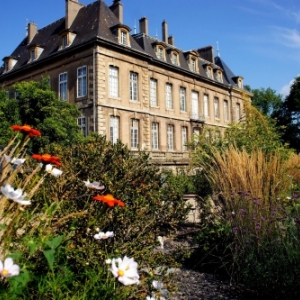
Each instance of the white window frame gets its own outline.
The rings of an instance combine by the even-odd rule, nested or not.
[[[161,46],[157,46],[157,48],[156,55],[158,59],[160,59],[164,60],[164,48]]]
[[[215,119],[219,119],[220,117],[220,109],[219,98],[215,97],[214,100],[214,115]]]
[[[158,106],[157,99],[157,80],[152,78],[150,78],[150,106],[152,107],[156,107]]]
[[[178,53],[174,52],[171,52],[171,60],[172,64],[177,65],[179,65],[179,58]]]
[[[190,69],[192,72],[196,72],[196,60],[193,56],[190,60]]]
[[[120,43],[124,45],[125,45],[129,44],[127,42],[127,32],[126,32],[123,30],[121,30],[120,35]]]
[[[239,122],[241,117],[241,107],[240,103],[236,103],[236,122]]]
[[[138,101],[138,74],[134,72],[131,71],[130,74],[130,100],[133,101]]]
[[[180,87],[180,111],[186,111],[187,107],[186,109],[186,88],[182,87]]]
[[[170,124],[168,124],[167,127],[167,146],[168,150],[173,151],[174,149],[174,125]]]
[[[67,101],[68,99],[68,76],[67,72],[64,72],[59,74],[59,98],[62,100]]]
[[[191,95],[192,111],[192,118],[195,119],[199,119],[199,93],[196,91],[192,91]]]
[[[152,150],[159,150],[159,124],[157,122],[153,122],[151,128],[152,128],[151,135],[152,135],[151,144]]]
[[[82,66],[77,69],[77,98],[86,97],[87,95],[87,66]]]
[[[77,121],[78,127],[79,125],[84,136],[87,136],[87,118],[84,116],[79,117],[77,119]]]
[[[116,98],[119,97],[119,68],[111,65],[110,67],[109,65],[109,96],[112,97]]]
[[[187,126],[182,126],[181,129],[181,135],[182,147],[182,151],[185,152],[187,151],[187,147],[186,143],[187,145],[188,135],[188,130]]]
[[[110,116],[110,139],[111,143],[115,144],[119,138],[120,119],[118,116],[117,116]]]
[[[172,92],[172,84],[168,83],[166,83],[166,109],[168,110],[173,109],[173,105]]]
[[[139,120],[135,119],[131,119],[131,131],[130,129],[131,134],[130,139],[131,137],[131,149],[138,149],[139,143]]]

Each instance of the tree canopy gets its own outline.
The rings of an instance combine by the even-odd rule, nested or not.
[[[37,152],[53,143],[59,143],[64,146],[70,145],[82,138],[82,134],[76,120],[80,115],[78,108],[74,105],[58,99],[55,94],[50,88],[47,77],[39,81],[20,82],[13,85],[17,95],[16,99],[8,99],[4,91],[0,92],[0,123],[2,128],[8,128],[8,125],[18,124],[20,125],[27,124],[43,132],[43,137],[32,139],[32,150]],[[1,143],[5,144],[11,133],[8,132],[1,137]]]

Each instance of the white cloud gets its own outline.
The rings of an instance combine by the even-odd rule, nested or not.
[[[300,48],[300,34],[296,29],[292,29],[279,27],[273,27],[274,33],[274,35],[277,41],[278,42],[283,45],[292,48]]]
[[[284,97],[288,96],[290,92],[290,89],[295,80],[294,78],[293,80],[292,80],[287,84],[282,87],[279,92],[279,94],[280,94]],[[300,76],[300,75],[299,73],[296,77]]]

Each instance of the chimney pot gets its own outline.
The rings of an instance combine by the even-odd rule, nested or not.
[[[148,35],[148,19],[146,17],[142,17],[139,21],[140,28],[140,32],[145,34]]]
[[[123,23],[123,4],[119,1],[121,0],[114,0],[112,5],[109,7],[111,10],[119,20],[122,25]]]
[[[28,24],[28,32],[27,43],[29,44],[33,39],[37,32],[37,25],[35,23],[31,22],[29,23]]]
[[[162,38],[163,42],[168,43],[168,25],[166,21],[164,20],[162,23]]]
[[[173,45],[174,45],[174,37],[173,36],[169,36],[168,39],[168,44]]]

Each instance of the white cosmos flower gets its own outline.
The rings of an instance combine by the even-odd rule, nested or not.
[[[47,164],[45,168],[45,171],[49,173],[50,174],[51,174],[56,177],[58,177],[64,172],[62,171],[61,170],[54,167],[50,164]]]
[[[119,282],[120,282],[125,285],[139,284],[139,275],[137,271],[137,267],[138,265],[134,260],[133,258],[129,258],[126,256],[124,256],[123,261],[121,258],[113,259],[112,260],[112,267],[109,269],[116,278],[118,278]]]
[[[153,287],[160,290],[163,288],[163,283],[155,280],[153,280],[152,283]]]
[[[113,237],[114,235],[115,234],[111,231],[107,231],[106,233],[102,232],[98,232],[100,233],[94,235],[94,238],[97,239],[106,239],[110,237]]]
[[[11,159],[10,156],[9,156],[5,154],[4,153],[4,157],[6,161],[11,163],[15,165],[20,165],[24,163],[26,159],[19,158],[15,158],[15,157]]]
[[[30,205],[32,201],[24,199],[26,197],[26,193],[23,194],[23,192],[20,188],[15,190],[10,184],[6,184],[5,186],[1,186],[1,191],[4,196],[22,205]]]
[[[4,260],[4,265],[0,259],[0,275],[2,278],[14,276],[19,275],[20,271],[20,267],[17,265],[13,263],[13,259],[9,257]]]
[[[82,181],[84,182],[86,187],[89,188],[99,190],[104,190],[105,188],[105,186],[104,185],[100,185],[100,182],[92,182],[92,184],[89,180],[89,179],[86,181]]]

